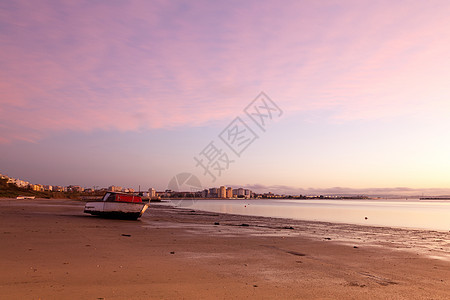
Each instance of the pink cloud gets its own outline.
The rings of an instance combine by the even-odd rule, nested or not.
[[[184,126],[201,126],[216,120],[230,120],[261,91],[265,91],[290,113],[306,110],[332,109],[334,119],[343,121],[358,118],[394,117],[400,114],[416,112],[427,106],[430,100],[446,110],[450,107],[438,97],[450,94],[444,79],[449,77],[449,60],[450,46],[446,39],[450,26],[448,19],[449,4],[439,1],[440,7],[422,3],[369,3],[354,2],[286,3],[282,7],[276,2],[249,2],[230,5],[198,2],[194,5],[189,2],[136,1],[128,3],[89,3],[66,4],[17,2],[0,12],[4,25],[0,33],[2,52],[0,75],[0,124],[2,131],[0,142],[19,140],[33,141],[58,131],[72,130],[76,131],[109,130],[131,131]]]

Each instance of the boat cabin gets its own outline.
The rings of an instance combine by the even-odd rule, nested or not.
[[[104,196],[102,200],[102,201],[107,202],[118,202],[137,203],[142,203],[142,200],[140,196],[138,196],[122,193],[111,192],[107,192]]]

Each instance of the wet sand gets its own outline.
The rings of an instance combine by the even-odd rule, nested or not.
[[[272,299],[450,299],[450,236],[448,232],[441,232],[399,229],[230,215],[202,212],[153,204],[139,221],[104,219],[83,214],[84,203],[66,200],[21,200],[1,199],[0,204],[0,229],[1,240],[0,255],[0,299],[239,299],[243,298]]]

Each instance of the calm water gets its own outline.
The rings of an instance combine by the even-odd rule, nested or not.
[[[395,200],[199,200],[193,203],[189,200],[177,203],[178,206],[207,211],[234,214],[284,218],[304,220],[333,222],[379,226],[399,227],[450,231],[450,200],[435,201],[409,200]]]

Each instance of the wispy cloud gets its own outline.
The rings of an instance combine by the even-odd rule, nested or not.
[[[343,121],[362,118],[392,117],[428,109],[430,101],[437,107],[432,112],[450,112],[448,97],[450,93],[446,80],[450,74],[450,44],[446,41],[450,28],[448,16],[450,5],[447,1],[437,1],[435,6],[418,2],[395,3],[389,2],[363,3],[359,1],[306,3],[286,2],[282,7],[276,1],[223,3],[179,1],[87,2],[68,3],[16,1],[0,5],[2,51],[0,74],[0,124],[2,131],[0,142],[19,140],[34,141],[54,132],[69,130],[79,131],[104,130],[133,131],[183,126],[199,126],[215,120],[229,119],[260,91],[265,90],[291,113],[303,110],[333,109],[332,119]]]

